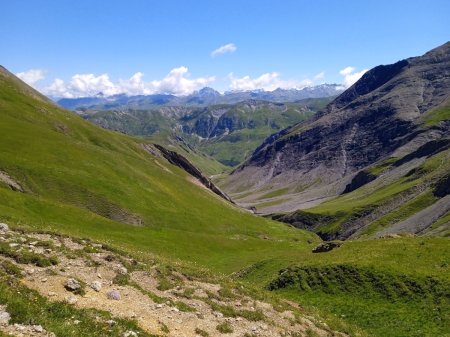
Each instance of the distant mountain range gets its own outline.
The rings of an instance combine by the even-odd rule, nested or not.
[[[107,110],[121,108],[147,109],[159,106],[207,106],[219,104],[233,104],[248,100],[263,100],[277,103],[282,102],[294,102],[309,98],[318,98],[335,96],[343,92],[343,87],[338,84],[322,84],[315,86],[308,87],[301,89],[277,89],[273,91],[256,90],[252,91],[230,91],[223,94],[211,88],[206,87],[187,96],[178,96],[167,94],[159,94],[130,96],[122,94],[111,96],[104,96],[102,92],[93,97],[73,98],[65,98],[57,101],[58,104],[68,109],[75,110]]]

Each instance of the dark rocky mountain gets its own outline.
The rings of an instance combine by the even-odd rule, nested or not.
[[[233,104],[248,100],[262,100],[274,102],[294,102],[309,98],[318,98],[335,96],[343,92],[342,86],[335,84],[323,84],[316,86],[308,87],[301,89],[277,89],[273,91],[256,90],[254,91],[232,91],[222,94],[212,88],[206,87],[187,96],[178,96],[167,94],[161,94],[129,96],[123,94],[111,96],[104,96],[101,93],[94,97],[87,97],[70,99],[66,98],[58,100],[57,103],[66,108],[73,110],[94,110],[125,109],[129,108],[136,109],[147,109],[162,106],[207,106],[221,104]]]
[[[450,91],[450,42],[421,56],[411,58],[389,65],[381,65],[370,70],[358,81],[322,110],[309,119],[270,137],[257,149],[247,161],[234,171],[224,186],[229,194],[245,206],[255,206],[264,213],[284,212],[316,206],[320,211],[319,204],[345,192],[353,196],[363,186],[385,187],[389,184],[383,182],[379,173],[386,169],[392,173],[381,175],[392,183],[402,178],[410,170],[419,168],[426,158],[447,152],[444,146],[438,152],[422,151],[416,161],[406,160],[394,167],[388,165],[415,152],[433,142],[448,139],[450,135],[449,97]],[[343,234],[340,226],[336,221],[332,236],[348,237],[356,231],[352,229]],[[366,226],[371,222],[367,220],[360,227]],[[318,231],[324,226],[319,226]]]

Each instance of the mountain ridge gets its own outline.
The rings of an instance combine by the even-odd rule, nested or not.
[[[277,103],[284,102],[293,102],[308,98],[315,98],[335,96],[343,91],[342,85],[336,84],[322,84],[316,86],[308,87],[301,89],[283,89],[279,88],[272,91],[257,90],[245,91],[229,91],[222,94],[210,87],[205,87],[186,96],[176,96],[172,94],[132,95],[120,94],[106,97],[101,95],[95,97],[65,98],[57,100],[57,103],[66,108],[73,110],[87,109],[94,110],[104,110],[116,108],[133,108],[138,109],[151,108],[157,106],[207,106],[217,104],[233,104],[252,99],[269,101]]]
[[[334,100],[324,109],[309,119],[270,137],[254,152],[250,158],[234,171],[223,185],[239,204],[246,206],[255,206],[265,213],[287,212],[299,209],[307,209],[340,195],[358,172],[390,157],[402,158],[429,142],[450,137],[450,122],[446,112],[441,112],[441,116],[432,125],[424,121],[434,111],[447,111],[450,89],[450,43],[446,43],[422,56],[406,59],[390,65],[376,67],[370,70],[357,82]],[[270,190],[279,191],[277,197],[265,197],[265,191]],[[253,191],[250,196],[242,190]]]

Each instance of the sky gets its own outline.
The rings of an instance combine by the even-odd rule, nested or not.
[[[379,64],[389,64],[408,57],[420,55],[450,40],[450,0],[378,0],[352,1],[338,0],[256,1],[244,0],[176,1],[54,0],[14,1],[0,0],[2,15],[0,22],[0,64],[45,94],[55,97],[80,97],[94,95],[99,92],[109,95],[121,93],[136,94],[169,93],[179,95],[186,95],[205,86],[210,86],[220,91],[289,88],[297,88],[324,83],[339,83],[347,87],[356,81],[365,71]]]

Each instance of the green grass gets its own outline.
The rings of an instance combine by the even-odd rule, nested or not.
[[[309,312],[317,313],[324,317],[330,328],[349,333],[353,336],[446,336],[450,310],[449,303],[448,284],[450,277],[450,251],[448,247],[448,239],[427,237],[419,238],[406,238],[351,241],[344,242],[342,246],[330,252],[318,254],[308,253],[296,259],[292,257],[289,263],[287,258],[283,261],[271,259],[257,264],[239,278],[249,283],[263,288],[278,278],[274,273],[294,266],[302,270],[301,277],[292,272],[291,283],[285,282],[285,286],[273,291],[279,296],[298,302]]]
[[[53,257],[48,257],[38,254],[24,250],[19,250],[16,248],[10,247],[8,242],[0,242],[0,255],[2,255],[14,259],[17,263],[24,264],[32,264],[41,267],[45,267],[58,264],[57,258]]]
[[[442,106],[444,107],[439,107],[431,110],[426,113],[422,118],[426,126],[433,126],[437,124],[442,121],[449,120],[450,120],[450,106]]]
[[[233,329],[229,322],[224,322],[217,325],[216,330],[224,334],[232,333],[233,331]]]
[[[347,265],[336,265],[327,267],[296,267],[287,269],[275,280],[270,285],[271,289],[277,291],[289,298],[295,299],[308,306],[319,308],[326,316],[336,315],[345,321],[355,323],[370,335],[379,336],[444,336],[448,333],[450,306],[449,280],[440,280],[432,278],[413,278],[400,274],[389,274],[381,273],[370,268],[357,268]]]

